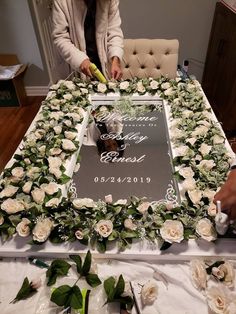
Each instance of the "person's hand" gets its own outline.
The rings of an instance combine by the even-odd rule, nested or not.
[[[121,79],[122,75],[121,65],[120,63],[120,59],[118,57],[114,57],[112,58],[111,67],[111,75],[113,79],[117,80]]]
[[[91,63],[89,59],[85,59],[81,64],[80,67],[80,71],[87,76],[91,77],[92,79],[92,74],[90,70],[90,65]]]
[[[231,170],[226,181],[214,198],[215,205],[217,201],[221,201],[221,203],[222,211],[229,215],[229,219],[235,220],[236,218],[236,170]]]

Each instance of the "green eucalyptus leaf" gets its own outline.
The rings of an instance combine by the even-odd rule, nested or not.
[[[120,275],[116,286],[115,288],[115,292],[114,297],[115,299],[120,297],[124,291],[125,287],[125,282],[122,275]]]
[[[137,233],[134,231],[122,231],[120,234],[122,239],[129,238],[137,238]]]
[[[88,284],[92,287],[96,287],[100,285],[102,283],[97,274],[89,274],[91,273],[87,274],[85,278]]]
[[[109,234],[108,241],[112,241],[118,238],[119,236],[119,232],[115,230],[114,229],[110,235]]]
[[[91,253],[92,252],[88,251],[85,257],[84,262],[82,268],[82,272],[80,273],[84,276],[85,276],[89,273],[91,266]]]
[[[101,253],[105,253],[106,249],[106,242],[102,241],[97,241],[96,244],[97,250]]]
[[[114,277],[110,277],[104,281],[104,289],[106,293],[108,300],[107,298],[107,302],[111,302],[113,300],[115,293],[115,279]]]
[[[37,290],[33,288],[32,287],[27,277],[25,277],[25,278],[22,285],[15,298],[11,303],[14,303],[20,300],[26,299],[27,298],[33,295]]]
[[[80,275],[82,271],[82,260],[80,256],[78,255],[69,255],[70,259],[71,259],[76,263],[77,269],[77,271]]]
[[[58,259],[53,261],[50,266],[46,273],[46,276],[48,279],[47,285],[50,286],[54,284],[55,283],[58,276],[66,276],[71,266],[70,264],[63,260]]]
[[[62,175],[58,181],[58,183],[63,185],[64,184],[65,184],[71,180],[72,179],[68,176],[64,174],[62,174]]]
[[[70,307],[74,309],[78,309],[82,308],[83,304],[83,298],[80,290],[78,286],[74,285],[76,286],[71,287],[67,285],[62,285],[53,291],[50,300],[59,306],[64,306],[64,308]]]

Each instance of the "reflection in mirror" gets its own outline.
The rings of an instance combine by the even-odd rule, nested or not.
[[[173,180],[170,161],[165,119],[161,100],[147,100],[142,102],[125,97],[115,101],[109,100],[93,101],[93,106],[90,116],[90,120],[81,150],[81,166],[79,172],[74,175],[73,179],[77,192],[77,196],[81,198],[88,197],[94,200],[104,200],[105,196],[111,194],[114,201],[132,196],[142,197],[146,197],[148,201],[155,201],[168,198],[172,198],[176,199],[175,192],[171,184]]]

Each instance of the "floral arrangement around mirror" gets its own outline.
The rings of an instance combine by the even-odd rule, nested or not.
[[[215,192],[224,181],[232,159],[232,155],[225,146],[225,138],[219,125],[216,121],[197,81],[170,80],[166,78],[150,79],[103,83],[93,82],[86,83],[76,79],[72,81],[60,81],[51,87],[49,94],[43,103],[37,120],[25,137],[20,149],[13,157],[9,166],[3,171],[0,181],[0,233],[3,241],[13,236],[30,237],[32,244],[41,244],[48,240],[57,243],[68,241],[78,241],[83,244],[95,247],[101,252],[106,251],[108,243],[117,242],[120,251],[131,245],[134,239],[146,239],[157,244],[164,249],[173,243],[180,243],[181,241],[200,237],[208,241],[216,241],[217,235],[214,226],[215,207],[212,202]],[[181,187],[183,201],[178,205],[167,202],[147,202],[145,198],[141,199],[131,196],[129,200],[119,200],[114,202],[109,198],[95,202],[91,199],[71,199],[65,195],[65,186],[71,180],[66,171],[71,159],[77,152],[81,144],[78,140],[80,129],[87,109],[90,105],[89,93],[106,93],[118,92],[123,96],[135,93],[142,95],[146,94],[157,95],[166,100],[170,114],[168,123],[171,143],[175,152],[173,163],[175,170],[174,174]],[[79,155],[75,170],[79,169]]]

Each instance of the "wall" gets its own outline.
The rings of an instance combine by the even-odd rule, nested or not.
[[[145,0],[120,0],[120,8],[122,20],[122,28],[126,38],[166,38],[168,39],[177,38],[180,43],[179,63],[181,64],[184,59],[190,60],[190,66],[189,71],[197,76],[198,79],[201,80],[208,43],[215,6],[216,0]]]
[[[216,0],[145,0],[120,0],[120,9],[122,20],[122,27],[126,38],[177,38],[180,42],[180,64],[184,58],[190,60],[190,72],[196,75],[199,80],[201,79],[211,26]],[[0,0],[0,53],[16,53],[22,62],[30,64],[25,77],[25,84],[29,86],[46,86],[49,81],[48,76],[42,61],[39,50],[27,2],[27,0]]]
[[[10,53],[17,54],[20,62],[29,64],[25,77],[25,86],[46,86],[49,81],[47,73],[44,69],[37,42],[32,22],[27,0],[0,0],[0,53]]]

